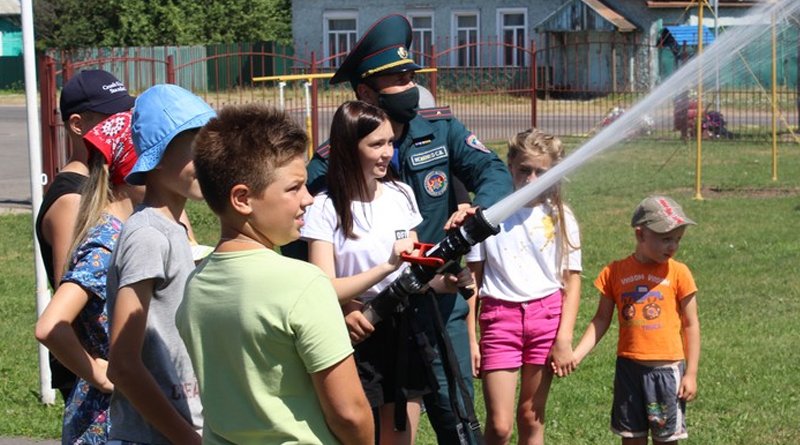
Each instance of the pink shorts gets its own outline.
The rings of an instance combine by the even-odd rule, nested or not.
[[[560,290],[544,298],[523,303],[508,302],[489,297],[481,298],[479,322],[481,334],[480,342],[481,358],[481,370],[485,371],[520,368],[523,364],[544,365],[557,335],[560,320],[562,301],[562,294]]]

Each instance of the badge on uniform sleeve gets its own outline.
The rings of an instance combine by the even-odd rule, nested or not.
[[[468,146],[475,149],[485,153],[490,153],[490,150],[485,147],[480,141],[474,133],[471,133],[466,139],[465,141]]]
[[[448,185],[448,180],[447,176],[443,171],[437,170],[431,170],[425,177],[425,182],[424,186],[427,193],[432,197],[440,197],[447,191]]]

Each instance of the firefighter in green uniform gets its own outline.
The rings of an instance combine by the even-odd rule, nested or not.
[[[474,196],[474,205],[488,207],[512,192],[512,180],[506,165],[455,118],[447,107],[418,110],[419,92],[414,81],[414,71],[422,68],[409,57],[408,50],[412,40],[412,29],[407,19],[398,13],[380,19],[364,34],[330,81],[334,84],[350,81],[358,99],[383,108],[390,118],[395,135],[395,154],[391,164],[403,182],[412,187],[424,220],[416,229],[420,242],[437,243],[445,237],[444,226],[458,205],[453,185],[454,178],[458,178]],[[439,306],[457,357],[461,374],[473,396],[472,374],[466,316],[469,310],[466,301],[457,294],[445,294],[438,297]],[[452,409],[442,362],[439,357],[432,364],[440,389],[424,398],[425,407],[440,444],[459,444],[456,426],[459,422]],[[324,189],[329,145],[325,143],[317,149],[308,166],[308,189],[313,195]],[[436,339],[429,307],[422,298],[412,298],[412,308],[420,324],[425,327],[430,343],[436,345]]]

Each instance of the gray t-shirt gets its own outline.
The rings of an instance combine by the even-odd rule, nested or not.
[[[196,378],[188,354],[175,326],[175,313],[182,300],[186,280],[195,267],[185,227],[169,219],[154,209],[140,206],[132,216],[126,221],[112,256],[108,272],[107,301],[110,327],[114,323],[113,314],[118,289],[148,279],[155,280],[154,291],[149,307],[145,337],[142,350],[142,360],[165,394],[179,412],[199,430],[203,426],[202,411]],[[136,409],[118,390],[111,397],[110,414],[112,426],[109,439],[152,444],[169,444],[168,440],[142,418]]]

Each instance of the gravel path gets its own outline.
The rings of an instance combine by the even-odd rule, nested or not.
[[[8,437],[0,437],[0,445],[59,445],[61,441],[53,440],[43,440],[41,441],[24,438]]]

